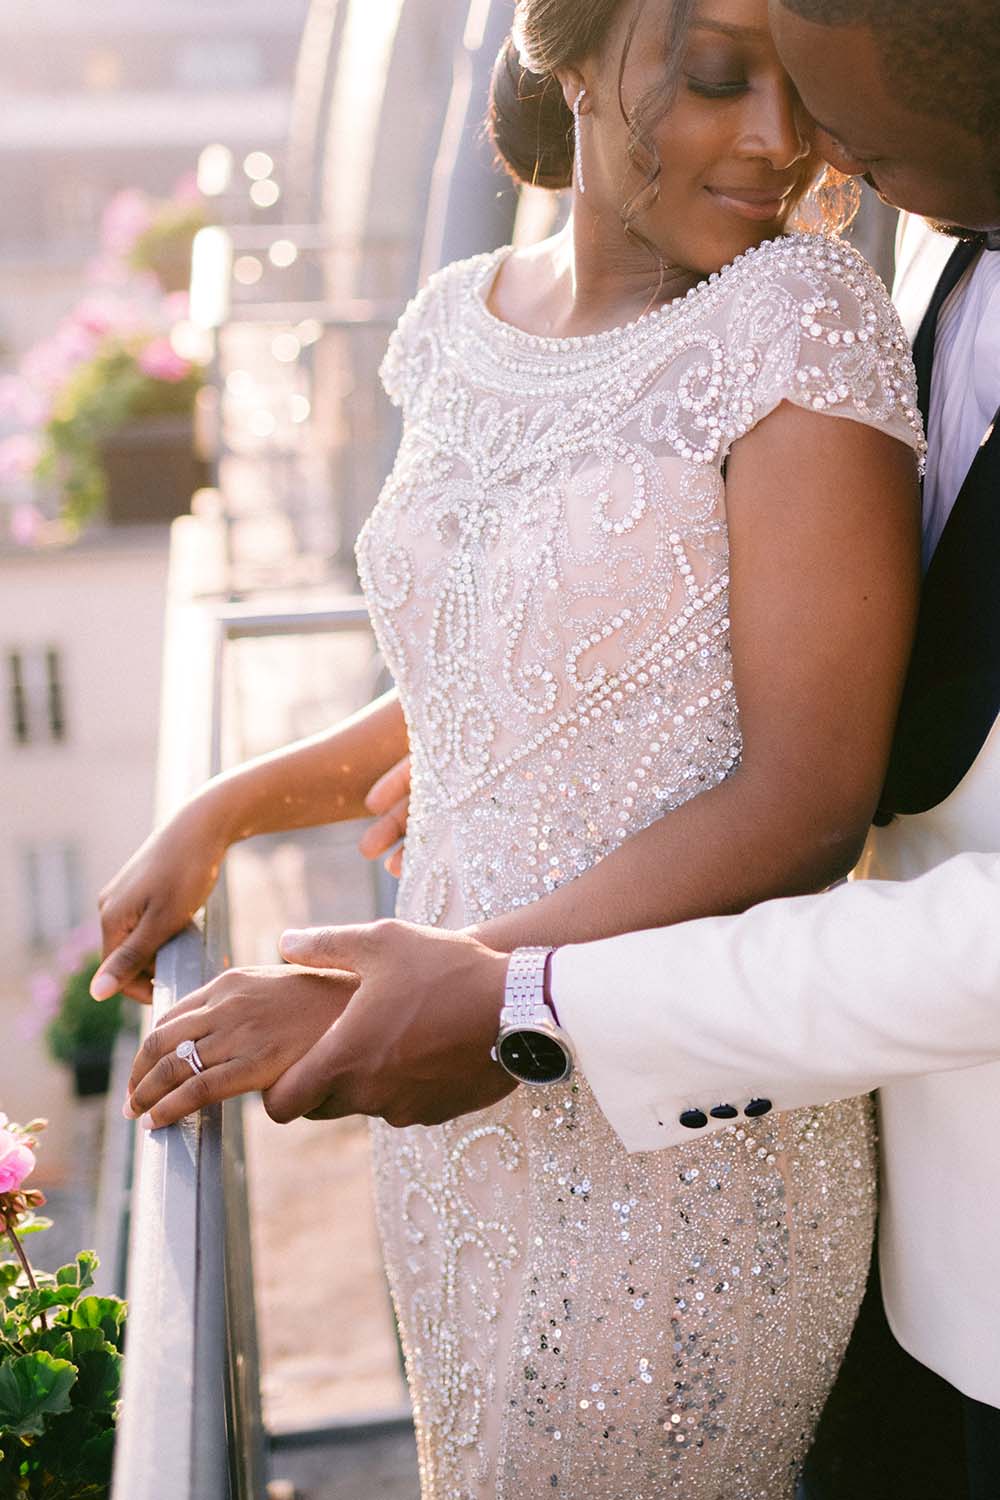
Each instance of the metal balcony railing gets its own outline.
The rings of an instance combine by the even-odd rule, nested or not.
[[[206,1110],[174,1127],[138,1135],[134,1186],[126,1210],[131,1225],[126,1294],[130,1304],[123,1404],[111,1500],[263,1500],[267,1490],[267,1440],[261,1417],[253,1277],[240,1100]],[[234,641],[355,631],[369,621],[364,601],[349,599],[320,610],[265,614],[240,606],[183,608],[174,646],[190,653],[185,672],[167,670],[163,712],[161,790],[171,801],[222,764],[223,676],[227,646]],[[225,966],[229,947],[224,877],[209,903],[201,926],[191,926],[166,945],[157,958],[151,1024]],[[123,1177],[128,1171],[128,1153],[120,1134],[110,1153]],[[373,870],[378,908],[386,911],[389,893],[383,872]],[[105,1201],[114,1204],[117,1190],[110,1179],[104,1186]]]

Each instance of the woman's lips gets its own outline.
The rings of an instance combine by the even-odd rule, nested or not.
[[[733,188],[727,189],[709,187],[705,190],[714,198],[720,207],[739,216],[753,221],[764,222],[772,221],[779,217],[787,199],[790,188],[779,194],[770,193],[766,191]]]

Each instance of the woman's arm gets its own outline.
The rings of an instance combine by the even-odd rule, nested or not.
[[[367,817],[365,798],[373,781],[405,754],[408,739],[398,696],[394,690],[334,727],[260,757],[224,773],[207,783],[197,796],[212,808],[228,844],[261,834]]]
[[[242,765],[209,781],[140,847],[99,896],[104,960],[91,986],[94,997],[101,1000],[120,990],[144,1002],[151,997],[150,977],[156,952],[202,907],[218,876],[224,854],[232,843],[255,835],[362,817],[366,814],[364,798],[372,782],[405,753],[408,739],[398,697],[392,692],[334,728]]]
[[[714,914],[738,912],[769,898],[816,891],[847,873],[859,855],[881,788],[915,624],[919,587],[919,507],[915,460],[905,445],[859,422],[812,413],[785,403],[733,447],[726,478],[731,555],[731,640],[744,743],[741,765],[726,782],[696,797],[628,840],[587,873],[533,904],[471,929],[489,947],[508,951],[520,945],[576,943]]]

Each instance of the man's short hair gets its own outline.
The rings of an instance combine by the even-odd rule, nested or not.
[[[887,82],[908,106],[918,113],[931,115],[944,112],[996,150],[996,134],[1000,125],[1000,23],[995,0],[780,0],[784,8],[806,20],[828,26],[868,26],[876,36],[884,60]]]

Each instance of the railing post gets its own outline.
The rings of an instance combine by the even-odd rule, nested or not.
[[[229,1494],[225,1409],[224,1212],[221,1188],[221,1111],[217,1106],[165,1130],[140,1133],[133,1204],[133,1229],[128,1277],[129,1311],[122,1418],[116,1451],[112,1500],[228,1500]],[[206,976],[202,935],[192,926],[161,950],[154,989],[154,1019],[202,984]]]

